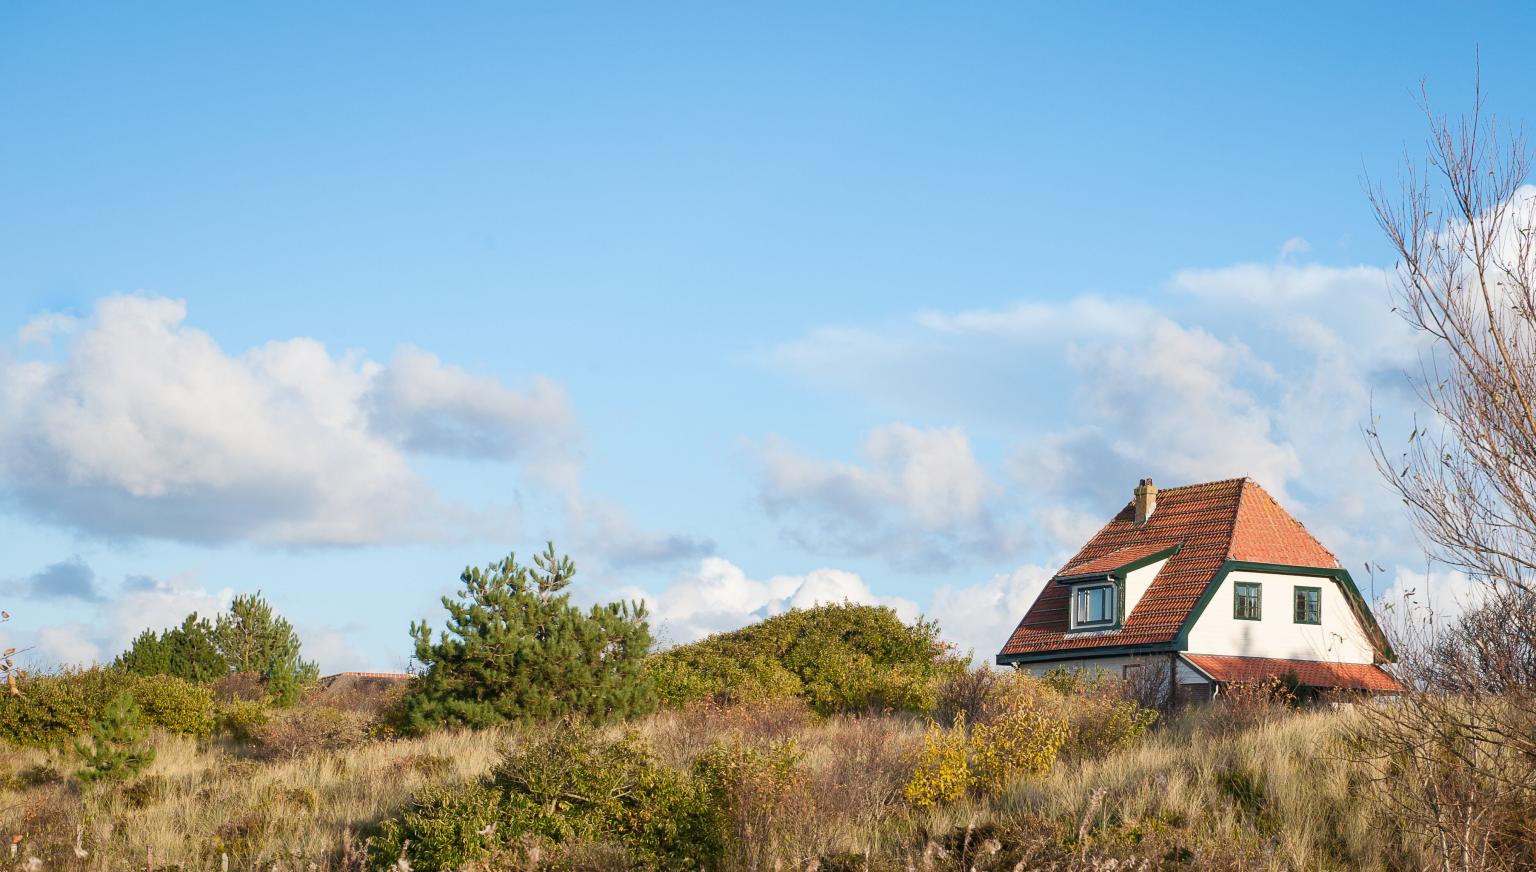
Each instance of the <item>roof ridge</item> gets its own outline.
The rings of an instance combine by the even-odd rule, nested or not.
[[[1243,503],[1248,491],[1248,484],[1253,483],[1249,477],[1245,476],[1237,482],[1239,482],[1237,498],[1233,502],[1232,515],[1228,527],[1224,557],[1225,560],[1232,560],[1236,538],[1238,521],[1241,516]]]
[[[1159,488],[1158,491],[1160,495],[1174,491],[1222,485],[1229,485],[1233,483],[1253,481],[1250,476],[1243,476],[1216,480]]]

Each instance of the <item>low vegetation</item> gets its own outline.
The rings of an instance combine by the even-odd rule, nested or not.
[[[1426,855],[1381,820],[1346,745],[1362,719],[1350,711],[1277,709],[1235,731],[1219,707],[1186,712],[1108,743],[1071,724],[1078,707],[1094,709],[1112,692],[1106,681],[1092,697],[1071,697],[1029,679],[1004,679],[1002,686],[1041,707],[1013,706],[985,725],[939,727],[918,714],[820,716],[796,699],[724,706],[702,701],[600,728],[572,722],[439,731],[407,738],[369,738],[374,718],[353,711],[363,729],[330,745],[294,748],[225,735],[209,740],[155,730],[156,755],[138,774],[86,785],[70,774],[80,763],[46,747],[18,750],[0,768],[0,829],[20,836],[17,866],[34,856],[48,869],[159,868],[232,869],[802,869],[941,870],[1082,869],[1417,868]],[[937,779],[953,788],[928,789],[947,760],[958,769]],[[307,701],[281,714],[334,709]]]
[[[551,550],[526,569],[511,559],[466,574],[444,635],[411,628],[426,671],[409,681],[286,683],[306,670],[289,633],[269,609],[251,610],[243,624],[253,657],[212,659],[196,616],[176,629],[142,636],[114,666],[15,677],[17,693],[0,699],[0,829],[12,846],[0,869],[481,870],[1060,870],[1529,868],[1533,768],[1519,736],[1491,731],[1511,725],[1510,697],[1467,693],[1467,680],[1490,667],[1491,650],[1443,639],[1430,661],[1471,663],[1448,682],[1423,672],[1425,688],[1389,705],[1302,707],[1284,680],[1228,687],[1214,704],[1170,712],[1146,688],[1098,673],[1054,672],[1039,678],[971,667],[950,654],[931,622],[902,623],[890,609],[842,604],[789,612],[734,632],[652,655],[644,612],[617,605],[577,610],[563,591],[575,567]],[[1471,855],[1443,835],[1452,823],[1481,839]],[[1500,659],[1498,676],[1519,683],[1528,659]]]

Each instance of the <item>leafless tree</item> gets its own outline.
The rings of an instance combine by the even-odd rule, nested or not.
[[[1372,186],[1370,196],[1379,224],[1398,255],[1397,310],[1424,342],[1415,387],[1426,411],[1399,452],[1374,426],[1367,435],[1382,476],[1399,495],[1430,558],[1473,579],[1478,591],[1467,612],[1449,623],[1426,611],[1398,616],[1399,673],[1411,690],[1393,703],[1367,707],[1357,748],[1399,826],[1419,839],[1424,861],[1446,870],[1534,868],[1536,862],[1536,679],[1532,667],[1536,643],[1536,226],[1536,191],[1526,185],[1532,158],[1521,133],[1501,127],[1485,110],[1480,86],[1467,115],[1453,119],[1434,114],[1423,100],[1430,131],[1427,162],[1408,164],[1399,193]]]

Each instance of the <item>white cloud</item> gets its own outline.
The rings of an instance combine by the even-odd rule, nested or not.
[[[966,435],[957,428],[921,429],[904,424],[889,424],[868,432],[861,447],[862,465],[806,457],[771,437],[762,448],[763,475],[760,498],[769,512],[783,521],[785,533],[793,540],[812,549],[848,554],[878,553],[902,559],[924,560],[962,549],[978,549],[991,553],[1007,552],[1020,544],[997,518],[992,502],[1000,490],[975,459]]]
[[[451,515],[408,462],[407,451],[505,458],[536,449],[552,456],[569,436],[572,421],[561,390],[543,379],[518,392],[489,379],[473,377],[418,349],[404,348],[385,366],[353,354],[335,356],[312,338],[270,342],[237,356],[224,352],[208,334],[185,325],[186,304],[165,298],[122,296],[101,299],[61,353],[34,359],[0,359],[0,481],[14,505],[34,517],[111,537],[149,536],[200,542],[243,540],[282,544],[349,544],[435,538]],[[34,320],[20,340],[57,331]]]
[[[463,457],[509,459],[533,450],[557,450],[574,438],[574,422],[563,389],[546,378],[534,378],[525,390],[512,390],[494,379],[475,376],[443,362],[433,354],[408,345],[399,348],[388,366],[378,372],[367,397],[372,428],[395,440],[409,450]]]
[[[657,633],[666,643],[683,644],[711,634],[731,630],[790,609],[802,609],[828,603],[850,602],[891,607],[904,622],[913,622],[921,615],[918,604],[908,599],[878,595],[857,573],[824,567],[801,575],[779,575],[762,580],[750,579],[742,569],[725,558],[713,557],[702,560],[696,568],[677,576],[660,595],[631,590],[627,595],[647,601]],[[933,591],[926,617],[937,619],[943,638],[955,645],[958,653],[973,651],[978,662],[991,662],[1053,571],[1040,565],[1026,565],[976,584],[959,587],[946,584]]]
[[[1155,309],[1140,302],[1110,299],[1091,294],[1061,302],[1021,302],[999,309],[979,309],[950,314],[929,310],[918,313],[914,318],[916,324],[939,333],[969,335],[984,335],[1014,339],[1051,339],[1065,336],[1126,337],[1140,332],[1144,321],[1159,317]]]
[[[1040,565],[1025,565],[1005,574],[998,574],[984,582],[964,587],[942,586],[934,591],[928,616],[937,620],[944,637],[956,645],[960,654],[970,650],[978,662],[991,662],[1029,608],[1047,580],[1054,575],[1054,570]]]
[[[1350,562],[1412,560],[1412,540],[1395,505],[1380,487],[1361,432],[1374,410],[1388,434],[1401,422],[1404,437],[1415,402],[1402,372],[1411,368],[1423,344],[1389,308],[1390,271],[1370,266],[1334,266],[1308,261],[1305,240],[1291,239],[1274,262],[1180,271],[1164,284],[1162,298],[1122,299],[1094,294],[948,312],[921,310],[905,322],[816,330],[767,354],[769,364],[867,404],[874,414],[910,421],[962,420],[974,445],[1006,456],[1007,489],[987,502],[1029,523],[1037,545],[1071,551],[1128,498],[1135,480],[1150,476],[1165,486],[1246,475],[1259,480]],[[823,476],[826,486],[841,485],[821,501],[862,507],[853,517],[881,517],[870,488],[852,490],[868,499],[849,498],[851,476]],[[888,541],[872,536],[862,553],[903,557]],[[901,511],[902,498],[886,493],[886,512]]]
[[[763,581],[749,579],[742,569],[724,558],[712,557],[703,559],[695,570],[678,575],[667,589],[656,595],[633,591],[630,596],[647,601],[653,624],[664,641],[676,644],[687,643],[716,632],[727,631],[788,610],[844,601],[892,607],[905,622],[918,618],[917,604],[899,597],[878,597],[857,574],[835,569],[820,568],[799,576],[775,576]]]
[[[47,666],[86,666],[103,662],[101,646],[93,641],[91,628],[78,622],[44,627],[37,631],[35,649],[28,653],[28,660]]]
[[[1385,301],[1390,278],[1388,271],[1372,266],[1333,267],[1314,263],[1299,264],[1281,262],[1272,264],[1246,263],[1210,269],[1189,269],[1176,272],[1169,283],[1171,290],[1221,302],[1280,307],[1303,301],[1333,299],[1362,292],[1372,294],[1380,303]],[[1284,254],[1299,253],[1288,242]]]
[[[615,566],[624,567],[661,564],[706,556],[715,552],[715,544],[710,539],[641,528],[622,507],[610,501],[578,493],[568,501],[568,513],[577,543],[601,554]]]
[[[47,345],[57,335],[73,333],[79,327],[79,321],[75,317],[62,313],[44,313],[34,318],[22,327],[17,336],[18,344],[23,346],[32,345]]]
[[[158,632],[180,625],[189,614],[196,613],[210,620],[227,609],[234,596],[234,591],[228,587],[211,591],[190,572],[162,579],[145,576],[130,577],[125,581],[121,595],[107,604],[101,625],[101,642],[113,651],[123,650],[136,636],[146,629]]]
[[[371,671],[368,659],[353,642],[354,634],[367,629],[358,623],[339,626],[302,625],[295,627],[302,643],[302,655],[304,659],[316,662],[322,675],[327,675],[345,671]]]
[[[1273,370],[1240,343],[1222,342],[1203,330],[1186,328],[1168,321],[1158,321],[1136,343],[1076,348],[1068,356],[1084,377],[1079,392],[1095,422],[1114,433],[1113,450],[1122,458],[1180,483],[1251,475],[1284,499],[1287,483],[1302,471],[1295,449],[1276,432],[1272,407],[1244,383],[1255,378],[1265,383],[1278,380]]]

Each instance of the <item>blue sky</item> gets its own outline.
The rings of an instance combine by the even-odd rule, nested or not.
[[[1534,118],[1525,8],[1252,8],[1002,4],[936,5],[453,5],[6,5],[0,17],[0,363],[0,592],[36,664],[110,658],[132,633],[259,588],[296,623],[324,669],[405,667],[410,619],[432,615],[462,568],[555,539],[582,567],[578,598],[647,597],[664,639],[680,641],[797,604],[847,596],[933,614],[957,643],[989,654],[1050,571],[1150,474],[1162,485],[1252,474],[1353,566],[1382,563],[1380,587],[1431,584],[1397,508],[1374,477],[1360,433],[1373,397],[1389,426],[1407,428],[1413,341],[1387,311],[1388,255],[1361,191],[1365,171],[1390,180],[1426,131],[1414,99],[1421,78],[1444,110],[1464,108],[1478,54],[1493,107],[1506,118]]]

